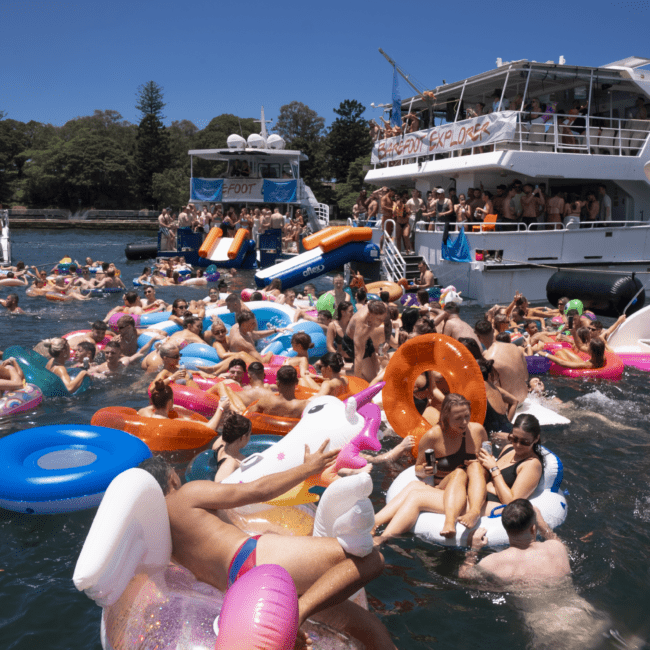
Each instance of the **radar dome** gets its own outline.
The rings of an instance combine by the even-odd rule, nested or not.
[[[251,148],[265,148],[265,141],[260,134],[251,134],[248,138],[248,146]]]
[[[285,145],[285,141],[280,135],[276,134],[271,134],[267,140],[267,146],[272,149],[284,149]]]
[[[242,136],[235,134],[231,134],[227,139],[227,144],[228,148],[233,149],[244,149],[246,146],[246,141]]]

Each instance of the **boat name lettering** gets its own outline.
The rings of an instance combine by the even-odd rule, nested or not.
[[[509,140],[514,138],[517,120],[517,113],[513,111],[503,111],[479,117],[448,124],[417,132],[383,140],[377,141],[373,148],[371,162],[376,163],[401,159],[417,156],[424,156],[433,152],[440,153],[473,146],[492,143],[503,140]]]
[[[248,195],[252,194],[254,187],[255,189],[256,184],[255,182],[245,183],[238,182],[236,183],[231,183],[227,186],[224,185],[223,190],[223,195]]]

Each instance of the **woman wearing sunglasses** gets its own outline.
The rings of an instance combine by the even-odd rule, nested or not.
[[[478,453],[478,459],[481,464],[490,474],[490,480],[487,484],[487,492],[486,515],[490,512],[495,505],[502,504],[506,505],[515,499],[528,498],[534,492],[543,474],[543,460],[540,447],[540,427],[539,422],[535,416],[528,414],[520,414],[514,422],[512,433],[508,434],[508,444],[497,458],[482,448]]]

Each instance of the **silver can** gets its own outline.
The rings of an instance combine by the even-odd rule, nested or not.
[[[486,451],[489,455],[492,455],[493,451],[492,443],[490,441],[486,441],[482,443],[481,448]]]

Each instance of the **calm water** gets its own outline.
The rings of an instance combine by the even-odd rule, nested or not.
[[[568,427],[544,430],[544,443],[561,457],[566,472],[563,486],[570,492],[568,521],[557,531],[569,545],[578,593],[607,614],[621,633],[648,637],[647,613],[650,600],[650,416],[646,374],[628,369],[621,382],[607,384],[546,377],[551,392],[565,402],[560,411],[574,422]],[[57,516],[25,516],[0,509],[0,650],[43,650],[99,649],[100,609],[74,588],[71,579],[77,557],[93,518],[93,511]],[[532,648],[529,632],[506,597],[470,590],[455,578],[464,554],[404,537],[385,549],[386,572],[367,588],[372,605],[392,633],[400,650],[421,650],[427,648]],[[124,244],[152,237],[149,233],[15,231],[13,247],[14,261],[21,259],[36,264],[55,262],[66,254],[79,259],[88,256],[117,263],[128,286],[144,264],[125,261]],[[0,311],[0,349],[12,344],[31,346],[42,338],[88,327],[88,323],[101,317],[120,300],[119,293],[87,302],[63,305],[26,297],[20,289],[21,304],[31,315],[11,317]],[[94,411],[108,405],[144,406],[147,401],[141,376],[136,370],[132,375],[92,388],[73,400],[48,400],[35,411],[0,424],[0,437],[30,427],[56,423],[88,423]],[[383,495],[399,468],[395,467],[376,473],[373,499],[377,510],[384,504]],[[159,295],[169,301],[176,297],[205,296],[204,289],[160,289]],[[481,313],[477,307],[466,307],[463,316],[472,324]],[[239,276],[233,283],[245,285],[246,276]],[[327,280],[320,280],[321,288],[327,288]],[[11,290],[1,289],[3,298]]]

